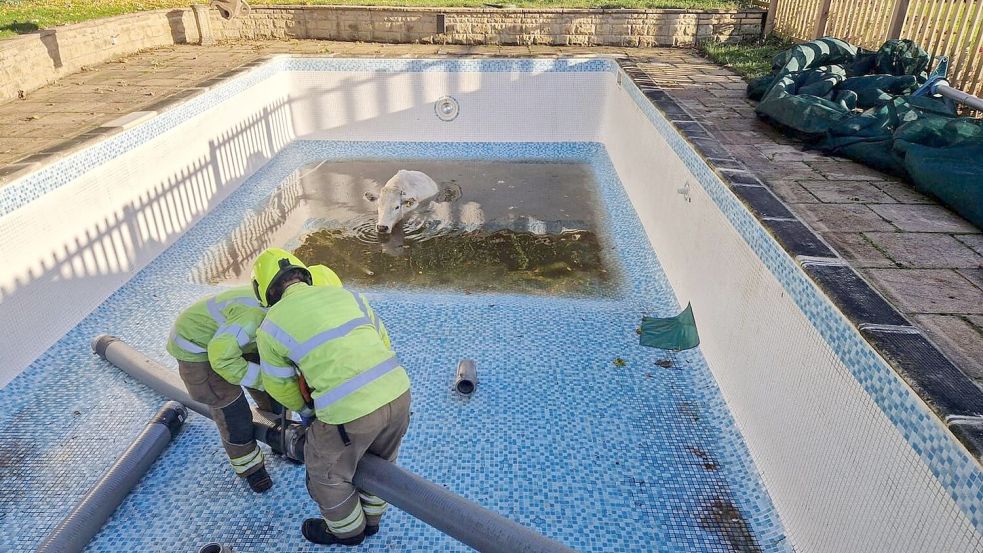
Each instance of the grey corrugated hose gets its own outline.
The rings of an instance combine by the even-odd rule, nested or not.
[[[179,430],[187,415],[186,407],[175,401],[167,401],[141,433],[120,457],[75,506],[69,514],[46,538],[37,549],[38,553],[66,553],[81,552],[95,535],[159,456]]]
[[[484,553],[574,553],[572,549],[449,491],[444,487],[421,478],[395,464],[367,453],[360,462],[353,480],[356,486],[375,495],[451,537]],[[151,388],[172,399],[187,398],[187,392],[177,375],[119,339],[108,335],[99,335],[92,340],[92,347],[97,353],[128,374]],[[254,413],[255,438],[274,447],[279,447],[280,430],[275,423]],[[303,462],[303,431],[295,422],[287,430],[287,457]],[[202,414],[210,417],[208,409],[204,408]]]

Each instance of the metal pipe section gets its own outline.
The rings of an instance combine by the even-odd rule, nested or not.
[[[983,99],[980,98],[949,86],[948,82],[943,80],[938,83],[934,88],[934,92],[952,100],[973,108],[974,110],[983,111]]]
[[[465,396],[469,395],[475,391],[478,380],[476,368],[476,363],[472,360],[467,359],[460,361],[456,373],[455,382],[454,386],[457,392]]]
[[[37,549],[37,553],[66,553],[81,552],[87,545],[150,467],[177,433],[187,416],[186,407],[175,401],[167,401],[135,440],[112,466],[74,507],[67,517],[49,534]]]
[[[356,486],[377,496],[455,539],[482,552],[495,553],[573,553],[574,550],[453,493],[442,486],[423,479],[390,462],[371,454],[366,454],[360,462],[353,480]],[[179,397],[187,397],[187,392],[179,377],[117,338],[101,334],[92,341],[93,349],[107,360],[153,389],[165,395],[172,393]],[[287,458],[303,462],[304,429],[294,422],[284,429],[274,422],[254,412],[254,424],[256,439],[276,448],[284,442]],[[207,407],[198,413],[210,418],[211,414]]]

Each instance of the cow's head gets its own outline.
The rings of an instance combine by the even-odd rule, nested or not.
[[[402,220],[405,215],[415,209],[419,203],[417,199],[407,195],[399,188],[386,186],[381,189],[379,195],[369,192],[365,192],[365,198],[371,202],[377,202],[377,222],[376,229],[381,234],[388,234]]]

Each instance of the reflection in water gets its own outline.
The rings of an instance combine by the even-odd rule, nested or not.
[[[614,289],[603,236],[599,235],[599,201],[589,165],[572,163],[389,160],[367,161],[317,162],[301,168],[283,182],[257,214],[250,216],[224,243],[209,251],[196,271],[198,281],[241,283],[248,281],[250,261],[265,247],[279,246],[294,250],[305,262],[331,265],[345,282],[382,287],[419,287],[560,295],[598,295]],[[376,192],[399,169],[421,170],[431,176],[442,189],[435,200],[416,211],[387,237],[376,232],[376,205],[364,199],[365,192]]]

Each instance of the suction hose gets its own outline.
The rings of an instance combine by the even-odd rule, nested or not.
[[[572,549],[451,492],[442,486],[423,479],[389,461],[367,453],[359,463],[353,481],[356,486],[377,496],[453,538],[481,552],[494,553],[575,553]],[[95,352],[114,365],[151,388],[172,399],[183,398],[190,399],[180,377],[147,357],[118,338],[102,334],[91,341]],[[303,462],[303,430],[298,424],[291,424],[285,429],[254,412],[255,438],[275,448],[284,443],[286,457]],[[202,410],[192,407],[196,412],[210,418],[211,414],[206,406]]]
[[[70,513],[45,539],[37,549],[37,553],[62,553],[81,552],[91,540],[131,490],[135,486],[177,433],[187,416],[186,407],[175,401],[167,401],[142,432],[113,465],[74,507]]]

